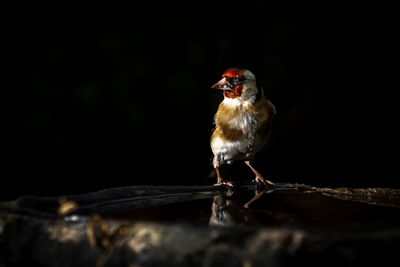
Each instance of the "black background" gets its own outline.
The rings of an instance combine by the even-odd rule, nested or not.
[[[245,4],[200,5],[196,3],[173,6],[167,3],[142,6],[97,9],[74,6],[17,9],[7,21],[3,41],[10,46],[3,51],[10,59],[11,83],[3,88],[3,92],[11,92],[13,96],[5,97],[3,153],[1,199],[11,199],[24,194],[55,195],[86,192],[116,186],[145,184],[180,185],[213,184],[216,178],[207,178],[212,170],[209,142],[214,114],[222,97],[222,93],[209,88],[228,67],[244,66],[255,73],[267,96],[276,105],[277,115],[272,136],[265,150],[257,156],[254,165],[272,181],[305,183],[323,186],[375,186],[398,187],[396,144],[397,110],[395,93],[398,89],[388,81],[396,77],[394,69],[397,31],[391,21],[390,8],[354,3],[323,3],[308,1],[259,1]],[[224,177],[236,180],[251,180],[253,175],[238,163],[224,171]]]

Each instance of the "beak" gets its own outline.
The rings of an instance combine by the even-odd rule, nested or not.
[[[233,85],[229,83],[227,79],[225,78],[227,77],[223,77],[222,79],[213,85],[212,84],[211,88],[225,90],[233,90]]]

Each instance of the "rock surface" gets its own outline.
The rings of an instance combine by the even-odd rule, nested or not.
[[[74,207],[73,213],[66,216],[53,213],[42,203],[49,202],[51,207],[56,207],[49,199],[41,202],[37,199],[34,205],[29,206],[26,201],[2,203],[0,211],[0,266],[159,266],[353,266],[392,265],[397,259],[400,243],[399,210],[392,205],[398,200],[391,198],[389,207],[384,207],[342,200],[322,195],[327,189],[316,189],[296,190],[292,188],[280,193],[273,193],[253,202],[249,210],[242,207],[244,203],[234,198],[228,199],[214,191],[214,197],[205,201],[193,200],[179,204],[171,204],[169,195],[165,197],[170,201],[168,205],[141,208],[122,212],[97,215],[76,213],[76,205],[84,206],[76,197],[73,204],[64,199],[62,203]],[[179,219],[172,210],[180,210],[184,213],[191,210],[201,211],[204,203],[208,204],[207,211],[202,216],[193,218],[189,213]],[[176,220],[167,219],[160,216],[160,210],[171,213]],[[42,209],[32,209],[39,205]],[[349,216],[355,212],[356,218]],[[64,210],[59,208],[52,211]]]

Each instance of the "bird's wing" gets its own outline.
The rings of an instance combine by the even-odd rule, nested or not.
[[[270,102],[272,101],[266,100],[268,101],[268,105],[269,103],[273,109],[274,115],[276,115],[276,109],[275,105]],[[262,90],[260,90],[263,96],[264,95],[265,97],[264,92],[264,91],[262,87],[259,88]]]
[[[213,123],[213,127],[211,131],[212,134],[215,130],[216,128],[216,116],[217,114],[214,115]]]
[[[275,116],[277,112],[276,113],[276,108],[274,104],[273,104],[269,101],[268,101],[271,106],[272,106],[274,113]]]

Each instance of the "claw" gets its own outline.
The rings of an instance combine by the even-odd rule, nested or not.
[[[257,184],[261,184],[262,183],[265,187],[269,187],[273,189],[275,188],[275,184],[274,183],[270,181],[265,179],[265,178],[260,175],[256,175],[255,179]]]
[[[227,181],[219,181],[215,184],[214,185],[214,186],[218,186],[225,185],[229,187],[233,187],[232,188],[234,187],[232,183],[233,182]]]
[[[214,185],[214,186],[218,186],[225,185],[231,187],[233,187],[233,185],[231,181],[227,181],[220,179],[222,180],[217,180],[219,181],[215,184]]]

